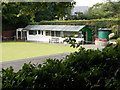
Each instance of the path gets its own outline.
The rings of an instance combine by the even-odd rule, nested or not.
[[[7,68],[11,66],[13,67],[15,72],[16,72],[20,69],[21,69],[24,64],[25,63],[29,63],[31,60],[31,63],[38,64],[43,64],[41,63],[45,62],[46,59],[50,58],[54,59],[54,58],[58,59],[62,59],[67,55],[71,53],[59,53],[61,54],[57,54],[45,56],[36,57],[24,59],[17,60],[9,61],[2,62],[2,68],[6,69]]]

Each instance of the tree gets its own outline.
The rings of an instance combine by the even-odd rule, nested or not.
[[[33,21],[38,21],[38,22],[42,20],[53,20],[57,17],[56,16],[59,18],[62,18],[69,14],[70,9],[74,6],[75,2],[3,2],[2,5],[2,17],[3,29],[15,29],[19,27],[23,27],[27,25],[30,21],[35,22]]]
[[[2,21],[3,25],[2,23],[3,27],[2,25],[3,30],[5,30],[10,29],[8,30],[12,29],[10,30],[15,29],[19,27],[23,27],[26,26],[29,22],[29,17],[27,17],[24,15],[18,16],[20,10],[19,3],[15,2],[14,3],[10,2],[6,3],[2,3]]]
[[[94,19],[108,18],[114,18],[112,17],[117,18],[119,18],[120,16],[120,1],[114,2],[110,0],[108,1],[110,2],[102,3],[98,3],[89,8],[89,9],[86,15],[89,17],[87,18]]]
[[[28,3],[25,7],[24,5],[22,9],[21,10],[21,11],[19,15],[25,14],[23,15],[29,15],[30,16],[32,21],[34,21],[34,19],[36,15],[36,13],[37,15],[39,11],[39,15],[41,12],[41,15],[44,14],[46,18],[45,12],[46,14],[50,14],[51,16],[51,17],[55,18],[56,15],[58,18],[62,18],[66,16],[65,15],[69,14],[69,10],[72,9],[75,3],[76,2],[39,2],[35,3],[37,2],[31,2],[33,3]]]

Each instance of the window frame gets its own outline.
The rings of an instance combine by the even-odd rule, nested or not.
[[[29,35],[37,35],[37,30],[29,30]]]

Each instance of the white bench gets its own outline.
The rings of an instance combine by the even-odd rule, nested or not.
[[[59,38],[51,38],[50,42],[53,43],[51,42],[55,43],[59,43]]]

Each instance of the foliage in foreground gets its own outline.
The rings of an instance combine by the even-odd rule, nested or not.
[[[43,64],[35,65],[30,63],[28,64],[24,64],[24,65],[21,70],[20,70],[17,72],[13,72],[13,68],[12,67],[5,69],[3,69],[2,76],[2,83],[3,88],[22,88],[26,89],[31,88],[37,89],[35,88],[77,88],[93,90],[100,89],[104,89],[106,90],[111,89],[116,90],[120,90],[120,76],[119,78],[120,72],[120,43],[119,45],[107,47],[102,50],[103,51],[97,50],[85,50],[84,48],[80,48],[78,52],[72,53],[69,55],[63,60],[51,59],[47,59],[45,63]]]

